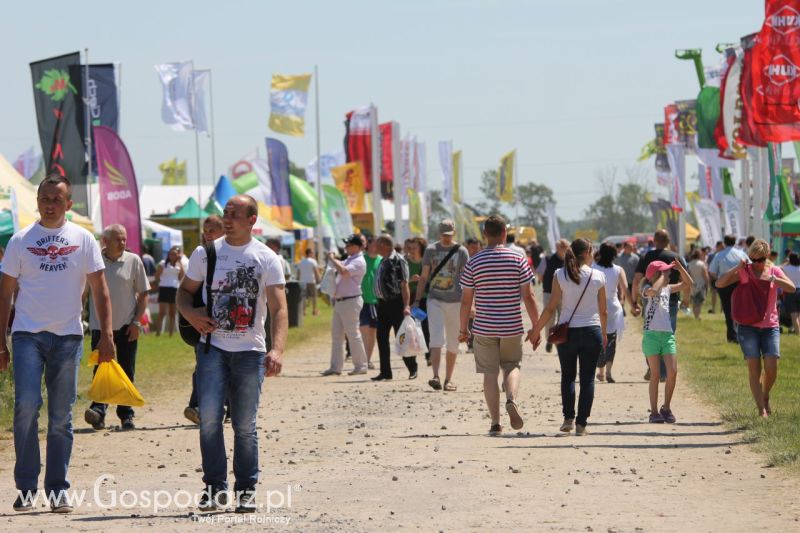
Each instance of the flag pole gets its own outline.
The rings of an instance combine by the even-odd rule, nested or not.
[[[210,110],[210,119],[211,133],[210,137],[211,145],[211,155],[212,177],[212,186],[215,186],[217,177],[216,170],[216,161],[215,138],[214,113],[213,85],[212,80],[212,70],[208,68]]]
[[[319,265],[323,265],[323,243],[322,204],[321,163],[320,159],[321,155],[320,142],[320,123],[319,100],[318,68],[315,64],[314,69],[315,105],[315,122],[316,144],[316,160],[317,182],[316,186],[317,192],[317,215],[316,238],[316,256]]]
[[[380,186],[380,170],[381,166],[380,157],[380,139],[378,129],[378,124],[377,107],[370,103],[370,114],[371,126],[370,130],[371,136],[371,162],[372,200],[374,220],[373,221],[373,234],[375,237],[379,236],[383,225],[383,216]]]
[[[195,109],[196,105],[195,98],[196,97],[195,90],[194,68],[192,63],[191,90],[191,97],[192,121],[195,137],[195,146],[197,181],[197,193],[198,215],[198,245],[202,244],[202,217],[199,215],[202,209],[200,167],[199,141],[199,137],[195,120]]]
[[[87,213],[90,220],[92,219],[91,197],[92,195],[91,185],[92,167],[92,139],[91,130],[90,107],[88,100],[89,78],[89,53],[88,47],[84,49],[84,57],[85,61],[83,90],[84,92],[83,98],[84,110],[85,140],[88,156],[87,174],[86,181]]]
[[[410,165],[408,157],[410,154],[410,140],[406,141],[406,151],[402,149],[403,140],[400,137],[400,130],[399,123],[391,121],[392,147],[393,196],[394,206],[394,238],[396,243],[401,243],[404,233],[403,229],[402,208],[403,202],[405,195],[405,185],[404,176],[401,175],[403,169],[408,170]],[[373,163],[373,168],[377,167]],[[399,147],[396,151],[395,147]]]

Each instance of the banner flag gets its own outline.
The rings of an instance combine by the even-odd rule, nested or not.
[[[795,209],[794,199],[789,189],[787,180],[791,174],[791,166],[785,173],[782,165],[784,161],[792,163],[792,160],[783,160],[781,156],[781,144],[777,143],[769,143],[768,148],[770,179],[769,197],[767,203],[767,209],[764,215],[764,218],[771,221],[780,219],[792,213]]]
[[[411,234],[415,236],[425,236],[424,225],[424,218],[423,211],[420,199],[421,194],[416,189],[409,187],[406,191],[409,202],[409,229]]]
[[[707,246],[713,248],[717,242],[722,241],[722,231],[720,225],[720,209],[715,201],[708,199],[701,199],[693,203],[694,210],[700,231],[700,236],[703,246]]]
[[[33,145],[27,150],[19,155],[13,164],[14,168],[23,176],[27,179],[30,179],[42,164],[42,154],[36,154]]]
[[[277,223],[272,212],[272,184],[270,174],[269,161],[262,158],[258,158],[251,161],[252,173],[240,177],[241,180],[248,179],[244,176],[250,176],[255,175],[256,180],[248,180],[248,185],[255,183],[256,185],[243,191],[250,195],[258,201],[269,207],[270,218]],[[234,180],[233,184],[235,188],[239,180]],[[291,225],[282,227],[285,229],[291,227]]]
[[[452,153],[452,176],[453,180],[451,189],[452,191],[453,202],[457,203],[461,203],[461,190],[462,168],[462,151],[459,150]]]
[[[207,109],[206,96],[209,88],[210,78],[210,70],[193,70],[193,91],[194,96],[192,104],[192,116],[195,127],[198,133],[210,135],[210,129],[208,123],[206,109]]]
[[[163,96],[161,115],[162,121],[176,131],[186,131],[194,129],[192,98],[193,72],[193,65],[192,61],[160,64],[154,66],[162,82]]]
[[[271,207],[272,219],[284,227],[292,227],[292,207],[289,180],[289,161],[287,148],[282,142],[276,139],[266,138],[266,145],[268,157],[271,188],[271,203],[266,204]]]
[[[503,156],[500,161],[500,165],[497,174],[496,190],[495,193],[498,199],[503,202],[512,203],[514,200],[514,189],[516,162],[516,150],[512,150]]]
[[[395,158],[400,156],[399,123],[392,121],[379,125],[379,135],[381,146],[381,166],[380,170],[381,198],[391,200],[394,198],[394,188]]]
[[[442,202],[448,210],[454,201],[454,195],[452,187],[453,181],[453,162],[452,141],[440,141],[438,146],[440,163],[442,174]]]
[[[721,179],[723,186],[723,195],[729,195],[735,198],[735,190],[730,172],[726,169],[722,168],[721,171]]]
[[[361,161],[363,165],[366,192],[372,192],[372,173],[373,169],[372,160],[372,112],[373,108],[370,106],[366,106],[347,113],[345,122],[346,132],[344,141],[346,157],[347,162]],[[381,183],[385,179],[381,174]]]
[[[669,144],[667,148],[668,157],[671,170],[672,178],[670,186],[670,198],[672,209],[676,211],[681,211],[685,210],[686,195],[685,180],[685,148],[683,144]]]
[[[412,142],[406,134],[406,138],[399,141],[400,148],[399,152],[400,156],[399,164],[400,174],[400,185],[399,189],[395,194],[395,200],[402,205],[407,203],[406,190],[412,186],[413,177],[412,160],[413,155],[411,146]]]
[[[141,222],[138,189],[132,163],[128,151],[119,136],[110,128],[103,126],[95,126],[94,131],[98,164],[98,181],[102,214],[102,226],[106,227],[111,224],[120,224],[126,228],[128,237],[127,244],[128,248],[137,255],[141,253]]]
[[[723,185],[721,175],[721,168],[717,167],[709,167],[698,162],[699,195],[701,198],[713,200],[718,205],[722,205]]]
[[[546,205],[547,221],[547,235],[549,248],[555,250],[555,244],[561,237],[554,203],[550,203]]]
[[[725,222],[725,230],[726,234],[737,236],[737,243],[740,238],[744,238],[743,227],[741,213],[741,206],[739,200],[734,197],[733,195],[725,194],[723,198],[723,210]]]
[[[664,107],[665,119],[665,126],[663,140],[663,144],[666,146],[670,144],[675,144],[680,143],[678,123],[678,110],[676,104],[670,104]]]
[[[323,184],[335,184],[331,173],[331,169],[345,164],[345,155],[343,151],[333,153],[324,153],[320,154],[320,163],[319,165]],[[314,186],[317,181],[317,159],[315,158],[305,166],[306,173],[306,180]]]
[[[669,235],[672,242],[678,242],[678,213],[672,209],[671,200],[659,199],[650,202],[651,209],[657,229],[665,229]]]
[[[720,91],[720,117],[715,128],[715,135],[721,156],[730,159],[745,159],[747,154],[746,147],[739,141],[739,131],[742,118],[742,109],[743,105],[741,101],[740,88],[743,52],[740,47],[726,49],[728,68],[724,75]]]
[[[685,148],[687,153],[695,153],[697,146],[698,121],[697,108],[697,100],[682,100],[675,102],[677,110],[677,124],[679,141]]]
[[[669,186],[671,173],[667,156],[664,139],[665,133],[665,123],[654,123],[656,150],[655,167],[657,180],[658,184],[664,186]]]
[[[363,167],[361,161],[356,161],[339,166],[333,167],[330,171],[336,186],[344,195],[347,200],[349,210],[353,213],[361,213],[366,212],[363,171]]]
[[[734,160],[721,157],[715,134],[715,130],[720,117],[720,88],[707,85],[702,88],[697,98],[697,157],[705,167],[723,167],[733,168]]]
[[[273,74],[270,93],[270,103],[271,111],[269,121],[269,128],[276,132],[298,137],[304,136],[304,117],[307,104],[311,74],[293,75]]]
[[[30,63],[38,128],[45,166],[45,173],[56,173],[69,179],[72,185],[73,210],[83,215],[88,215],[88,203],[86,156],[83,97],[83,89],[79,80],[73,80],[70,75],[70,66],[80,65],[80,53],[74,53]]]
[[[327,219],[332,231],[334,239],[340,242],[353,232],[353,227],[352,218],[348,206],[347,200],[340,190],[333,186],[327,185],[322,185],[323,199],[323,209],[324,215]]]
[[[83,81],[87,68],[81,65],[71,65],[70,70],[70,77],[85,90],[84,105],[89,107],[88,111],[91,126],[105,126],[118,133],[119,113],[118,93],[115,64],[100,64],[88,66],[88,81]],[[96,152],[93,148],[92,159],[93,174],[97,175],[97,167]]]

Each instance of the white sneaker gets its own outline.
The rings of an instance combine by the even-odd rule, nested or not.
[[[359,375],[361,375],[367,374],[367,369],[355,369],[347,374],[350,376]]]

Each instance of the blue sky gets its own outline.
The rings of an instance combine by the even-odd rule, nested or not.
[[[481,171],[498,166],[499,156],[516,147],[521,181],[543,183],[554,189],[559,217],[570,220],[582,217],[584,208],[601,195],[595,172],[612,165],[622,168],[633,164],[641,146],[652,136],[652,123],[663,120],[663,106],[670,101],[696,97],[698,86],[692,65],[672,58],[675,48],[703,48],[706,63],[718,62],[714,46],[760,29],[764,1],[724,0],[629,0],[483,1],[473,0],[335,1],[195,1],[83,2],[72,5],[49,1],[6,3],[0,69],[4,73],[0,113],[0,152],[11,160],[38,140],[28,62],[89,47],[90,62],[119,62],[122,66],[121,136],[130,150],[139,183],[160,183],[159,162],[174,156],[188,159],[190,178],[195,176],[194,134],[174,132],[160,121],[161,90],[153,64],[192,59],[196,67],[213,70],[217,173],[221,173],[240,156],[264,145],[265,135],[285,140],[292,160],[304,166],[314,155],[313,113],[307,116],[307,136],[299,139],[273,134],[267,128],[271,73],[305,73],[319,65],[322,149],[327,152],[342,147],[344,112],[372,101],[378,106],[380,121],[397,120],[401,129],[428,143],[429,188],[442,188],[435,143],[448,138],[464,153],[465,201],[480,201],[477,187]],[[211,184],[210,142],[201,138],[201,178]]]

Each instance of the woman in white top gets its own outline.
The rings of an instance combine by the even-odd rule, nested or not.
[[[786,310],[790,314],[793,326],[794,333],[800,335],[800,255],[796,252],[792,252],[788,254],[788,264],[783,266],[782,269],[786,275],[794,284],[796,288],[795,293],[785,293],[784,299],[784,303]]]
[[[594,372],[601,353],[607,343],[607,314],[605,284],[605,275],[589,266],[593,260],[591,243],[585,239],[575,239],[565,254],[564,267],[556,271],[549,302],[530,335],[534,349],[539,345],[542,330],[561,304],[560,324],[568,323],[568,340],[557,347],[561,369],[561,390],[564,421],[560,430],[569,433],[574,428],[578,436],[586,435],[586,423],[591,411],[594,394]],[[578,402],[577,417],[575,410],[575,384],[578,362],[580,362],[580,391]],[[558,326],[551,331],[557,331]]]
[[[704,300],[710,284],[710,279],[706,263],[703,258],[703,252],[699,249],[695,249],[692,253],[690,261],[688,265],[688,271],[693,281],[691,292],[691,298],[692,308],[695,319],[700,319]]]
[[[164,320],[167,319],[167,330],[170,337],[172,336],[175,328],[176,308],[176,294],[185,273],[185,268],[181,259],[181,247],[175,246],[168,251],[167,259],[160,262],[157,268],[154,282],[158,288],[159,313],[155,322],[156,336],[160,336]]]
[[[606,281],[605,288],[608,317],[607,322],[607,345],[601,354],[597,364],[598,370],[597,379],[602,382],[615,383],[611,373],[616,351],[616,347],[621,338],[624,327],[624,319],[623,306],[627,292],[627,280],[625,272],[621,266],[614,264],[617,254],[616,247],[609,243],[603,243],[600,248],[593,268],[605,275]]]

